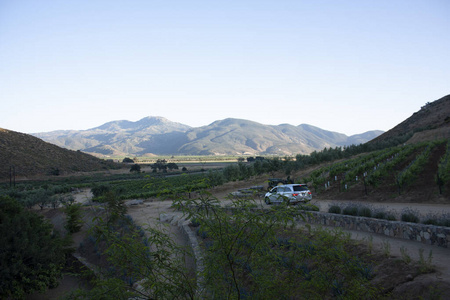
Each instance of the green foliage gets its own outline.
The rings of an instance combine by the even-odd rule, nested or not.
[[[420,218],[419,217],[420,213],[417,211],[410,209],[406,209],[402,211],[401,217],[401,221],[405,222],[418,223],[420,222]]]
[[[139,164],[135,164],[130,168],[130,172],[135,172],[139,173],[141,170],[141,166]]]
[[[329,213],[340,214],[341,212],[341,207],[337,205],[334,205],[330,206],[328,211]]]
[[[442,187],[449,183],[450,181],[450,141],[447,142],[447,143],[445,155],[441,157],[438,167],[438,173],[436,177],[436,182],[438,185],[440,189],[440,193],[442,194]]]
[[[428,162],[431,151],[436,144],[432,143],[433,144],[428,145],[425,150],[421,153],[404,169],[397,175],[397,183],[399,187],[399,191],[406,186],[410,185],[415,181],[425,165]]]
[[[427,258],[424,257],[424,249],[421,248],[417,251],[419,251],[419,261],[420,271],[423,273],[427,273],[433,270],[433,266],[432,263],[433,257],[432,250],[430,250]]]
[[[377,219],[386,219],[387,217],[387,213],[383,210],[375,210],[373,213],[373,217]]]
[[[402,258],[402,260],[407,264],[408,264],[412,261],[411,257],[408,253],[407,248],[403,246],[402,247],[401,245],[400,250]]]
[[[130,158],[126,157],[123,159],[123,163],[134,163],[134,160]]]
[[[186,269],[184,260],[189,254],[186,250],[176,245],[169,235],[161,229],[146,227],[144,235],[141,229],[135,226],[131,219],[119,214],[116,218],[105,220],[97,218],[97,225],[91,230],[102,257],[107,259],[109,267],[100,270],[91,290],[78,290],[70,295],[69,299],[190,299],[194,299],[196,292],[195,277]]]
[[[113,192],[109,191],[103,196],[105,196],[103,201],[107,204],[106,209],[107,219],[107,223],[112,224],[116,222],[117,220],[122,219],[125,215],[127,211],[127,209],[122,200],[119,199]]]
[[[366,206],[360,206],[358,209],[358,216],[367,217],[372,217],[372,209]]]
[[[233,200],[229,206],[222,207],[219,201],[206,193],[197,199],[180,199],[174,202],[174,206],[185,213],[186,217],[195,219],[200,225],[199,234],[204,239],[203,244],[205,248],[204,266],[205,270],[201,274],[205,288],[205,298],[230,299],[250,298],[255,299],[290,299],[300,295],[304,298],[326,298],[333,294],[352,298],[371,297],[376,290],[369,282],[371,275],[370,267],[364,264],[357,258],[347,253],[346,249],[349,245],[348,237],[338,230],[331,233],[320,230],[315,231],[310,235],[292,228],[293,221],[304,216],[305,212],[298,206],[278,205],[267,211],[261,206],[251,200]]]
[[[36,204],[42,209],[48,204],[50,203],[50,195],[51,195],[49,191],[41,188],[37,190],[33,193],[28,201],[29,201],[29,205]]]
[[[164,159],[159,159],[155,162],[157,163],[152,164],[151,167],[155,173],[158,170],[162,171],[166,171],[168,167],[167,161]]]
[[[55,287],[61,274],[61,270],[65,260],[62,240],[53,234],[52,226],[40,216],[32,212],[25,210],[17,201],[7,197],[0,197],[0,298],[24,299],[26,295],[36,291],[43,292],[49,287]]]
[[[355,205],[349,205],[345,206],[342,213],[345,215],[357,216],[358,214],[358,207]]]
[[[424,224],[439,226],[450,227],[450,214],[448,213],[438,214],[434,214],[430,213],[425,216],[423,223]]]
[[[78,232],[82,228],[83,224],[82,217],[81,204],[73,204],[69,205],[66,205],[64,212],[66,213],[67,217],[66,223],[65,227],[68,232],[72,234]]]
[[[299,207],[298,209],[306,211],[316,211],[316,212],[320,211],[319,207],[310,203],[298,203],[297,206]]]
[[[93,195],[94,198],[98,198],[102,196],[106,193],[110,191],[111,189],[111,187],[107,184],[97,184],[99,185],[94,185],[91,189],[91,191]]]
[[[179,168],[177,164],[172,162],[171,162],[167,164],[168,169],[171,170],[178,170]]]
[[[345,204],[340,203],[330,206],[328,213],[334,213],[339,214],[341,213],[345,215],[357,216],[366,217],[371,217],[379,219],[383,219],[391,221],[395,221],[396,219],[395,215],[391,212],[387,212],[384,208],[372,208],[371,206],[363,205],[352,203],[347,203]]]

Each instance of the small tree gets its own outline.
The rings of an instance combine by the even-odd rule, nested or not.
[[[111,190],[110,186],[109,185],[101,184],[102,185],[97,185],[92,188],[91,191],[95,199],[96,198],[103,196],[106,193]]]
[[[107,215],[107,222],[109,223],[113,223],[117,221],[119,219],[124,217],[127,211],[127,209],[123,202],[117,196],[114,192],[110,191],[109,191],[103,196],[105,196],[104,201],[107,205],[106,209]]]
[[[41,188],[34,193],[32,197],[34,203],[37,203],[41,210],[49,203],[50,203],[51,198],[50,193],[46,190]]]
[[[65,226],[66,229],[70,234],[78,232],[82,228],[83,224],[81,213],[82,213],[81,208],[81,204],[77,203],[79,204],[67,205],[65,208],[65,212],[67,216],[67,222]]]
[[[141,166],[139,164],[135,164],[130,168],[130,172],[133,172],[140,173],[141,169]]]
[[[134,163],[134,160],[130,158],[127,157],[123,159],[123,163]]]
[[[173,163],[168,163],[167,166],[169,170],[178,170],[179,168],[177,164],[172,162]]]

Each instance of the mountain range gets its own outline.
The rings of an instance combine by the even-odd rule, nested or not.
[[[418,111],[390,130],[380,135],[380,131],[375,131],[349,137],[343,134],[328,131],[309,125],[294,126],[285,124],[276,126],[266,125],[244,120],[228,119],[214,122],[208,126],[193,128],[158,117],[148,117],[136,122],[124,121],[114,121],[89,130],[79,131],[58,131],[36,134],[59,143],[63,148],[51,144],[31,135],[0,128],[0,180],[11,179],[11,175],[26,178],[43,175],[70,174],[106,170],[119,167],[118,165],[81,152],[64,149],[69,148],[95,153],[227,153],[227,146],[235,153],[277,153],[283,153],[281,149],[298,153],[305,153],[333,145],[358,144],[370,139],[369,143],[383,143],[391,141],[408,139],[406,143],[445,139],[450,140],[450,95],[426,104]],[[120,147],[127,151],[120,152]]]
[[[324,130],[311,125],[303,124],[296,126],[287,124],[275,125],[266,125],[247,120],[230,118],[216,121],[208,125],[196,128],[169,120],[162,117],[150,116],[135,122],[123,120],[119,121],[112,121],[91,129],[78,131],[74,130],[37,133],[32,135],[45,141],[67,149],[78,150],[99,156],[117,156],[130,155],[134,156],[169,155],[279,155],[308,154],[314,151],[319,151],[327,147],[333,147],[364,143],[379,136],[384,131],[376,130],[350,136],[340,133]]]

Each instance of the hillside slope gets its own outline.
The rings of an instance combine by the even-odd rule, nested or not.
[[[373,139],[370,143],[374,143],[386,141],[390,139],[397,138],[401,136],[412,135],[412,137],[408,142],[413,143],[423,141],[428,141],[438,139],[450,139],[450,94],[433,102],[429,102],[418,111],[413,114],[413,115],[390,130]]]
[[[25,177],[37,175],[45,175],[68,174],[78,172],[84,172],[101,170],[113,168],[117,168],[116,164],[99,159],[79,151],[73,151],[61,148],[52,144],[45,142],[40,139],[33,136],[0,128],[0,179],[5,179],[10,177],[10,167],[14,166],[15,174],[18,177]]]

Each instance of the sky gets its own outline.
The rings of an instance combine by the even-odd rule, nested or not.
[[[227,118],[245,119],[269,125],[288,124],[294,125],[309,124],[323,129],[351,135],[373,130],[387,131],[406,119],[428,102],[432,102],[450,93],[450,0],[288,0],[266,1],[241,0],[215,1],[129,0],[125,1],[103,0],[0,0],[0,128],[27,133],[47,132],[57,130],[85,130],[116,120],[136,121],[148,116],[162,116],[172,121],[198,127]]]

